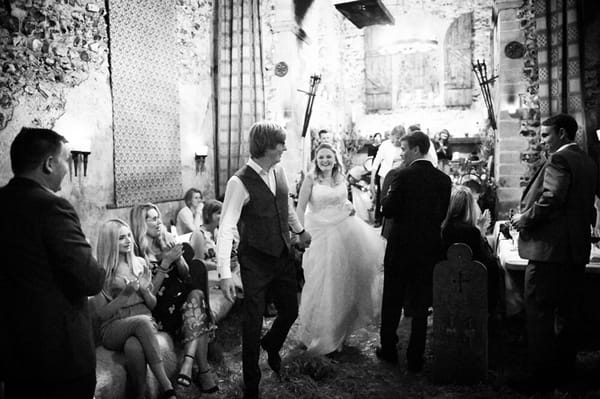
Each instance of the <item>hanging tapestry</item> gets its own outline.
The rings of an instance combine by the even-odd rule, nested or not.
[[[218,91],[218,113],[216,142],[215,148],[217,164],[215,179],[216,194],[224,193],[227,181],[247,160],[249,156],[247,137],[249,126],[265,117],[265,94],[262,53],[262,31],[259,7],[259,0],[227,0],[218,2],[218,62],[219,68]]]
[[[537,35],[539,71],[539,97],[541,120],[560,113],[568,113],[576,119],[581,127],[577,134],[576,140],[582,148],[586,149],[586,137],[584,133],[584,121],[581,82],[580,57],[579,58],[577,7],[576,0],[535,0],[535,8]]]
[[[180,199],[182,194],[181,156],[179,131],[178,98],[175,45],[175,0],[109,0],[110,14],[109,26],[111,70],[111,79],[113,99],[115,202],[118,207],[129,206],[139,203],[164,201]]]

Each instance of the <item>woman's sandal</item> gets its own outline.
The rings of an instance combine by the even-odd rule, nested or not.
[[[176,378],[176,380],[177,384],[183,387],[187,387],[191,386],[192,382],[192,377],[185,374],[179,373]],[[184,359],[186,357],[191,358],[193,363],[194,357],[195,356],[187,355],[188,354],[184,355]],[[191,373],[192,369],[190,369]]]
[[[174,389],[169,389],[165,391],[164,391],[161,396],[162,399],[170,399],[174,398],[176,399],[176,394]]]
[[[210,369],[198,373],[199,384],[201,392],[206,393],[214,393],[220,389],[214,379],[214,377]]]

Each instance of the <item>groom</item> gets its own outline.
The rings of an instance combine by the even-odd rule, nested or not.
[[[227,183],[220,224],[217,249],[218,272],[223,293],[228,300],[233,301],[235,297],[235,288],[231,278],[230,263],[231,250],[236,226],[239,230],[240,241],[238,248],[238,255],[244,292],[243,306],[243,329],[242,346],[243,374],[245,386],[244,399],[258,398],[261,373],[258,365],[260,350],[259,344],[267,353],[269,367],[278,374],[282,365],[279,351],[298,313],[296,270],[290,259],[290,230],[297,235],[302,246],[309,246],[311,237],[298,221],[295,211],[288,206],[288,187],[286,175],[282,167],[278,165],[285,150],[285,130],[278,125],[270,122],[257,122],[250,128],[249,137],[250,159]],[[278,315],[268,332],[260,339],[267,290],[272,294]]]
[[[400,141],[405,167],[397,172],[393,179],[389,191],[382,201],[384,217],[394,218],[387,244],[384,263],[384,283],[380,337],[381,347],[377,349],[376,354],[380,359],[397,364],[397,349],[398,337],[396,332],[403,308],[406,317],[412,317],[410,338],[406,353],[408,370],[412,372],[420,372],[423,366],[427,324],[427,312],[432,300],[432,282],[434,265],[442,258],[440,227],[446,215],[450,199],[451,181],[447,175],[437,169],[426,158],[430,145],[429,137],[419,130],[402,137]]]

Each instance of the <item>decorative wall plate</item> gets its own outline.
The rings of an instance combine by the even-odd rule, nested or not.
[[[508,58],[515,59],[522,58],[524,55],[526,51],[525,47],[522,43],[515,41],[510,41],[505,47],[505,54]]]
[[[275,75],[279,77],[282,77],[286,75],[288,71],[288,66],[285,62],[281,61],[282,62],[278,62],[275,66]]]

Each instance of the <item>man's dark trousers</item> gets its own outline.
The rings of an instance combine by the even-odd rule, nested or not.
[[[427,300],[431,288],[414,277],[409,279],[407,275],[391,267],[386,267],[384,271],[384,286],[382,302],[382,317],[380,330],[381,344],[383,351],[389,354],[396,354],[398,339],[397,331],[403,308],[407,317],[411,317],[411,330],[406,355],[409,368],[419,369],[422,365],[426,342],[427,322],[427,313],[428,309]],[[406,304],[407,297],[413,298],[414,303]],[[411,284],[410,289],[406,284]],[[411,291],[407,296],[407,290]]]
[[[241,276],[244,289],[243,310],[243,340],[242,344],[243,372],[246,393],[248,397],[257,396],[261,374],[259,366],[260,345],[266,294],[271,291],[278,314],[270,329],[262,339],[263,346],[269,350],[279,351],[283,344],[291,327],[298,316],[298,305],[296,271],[289,257],[289,251],[285,247],[280,257],[273,257],[249,247],[239,253],[239,258],[241,270]]]
[[[577,317],[580,309],[581,300],[580,294],[586,265],[576,265],[568,263],[529,261],[525,274],[525,297],[527,317],[527,328],[529,356],[535,384],[539,385],[539,389],[551,389],[557,382],[572,375],[574,371],[576,356],[576,338],[575,334]]]

